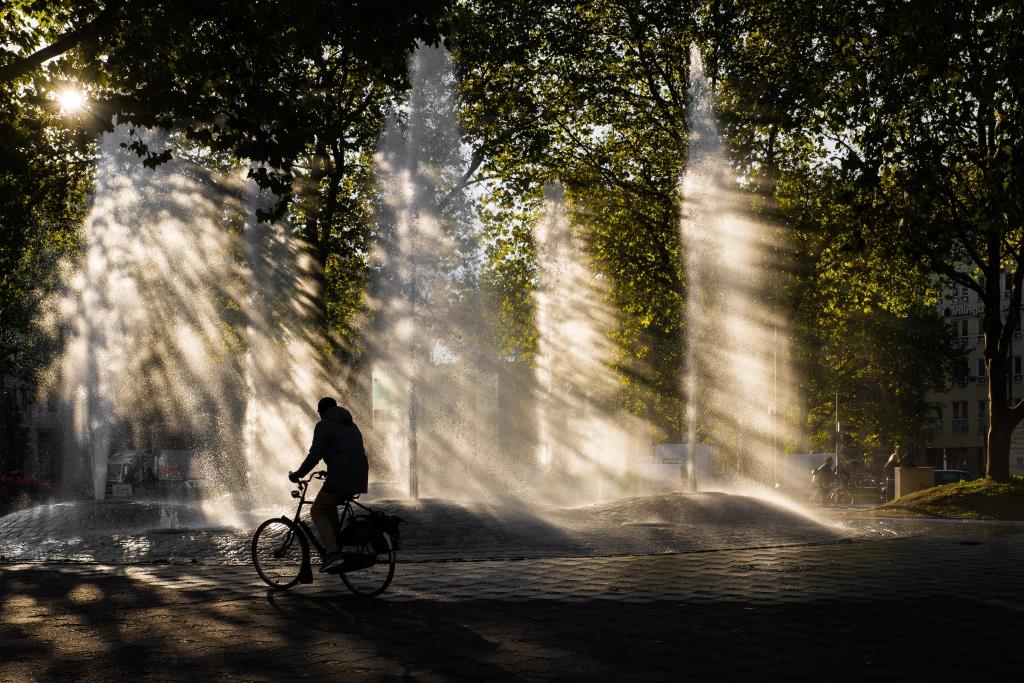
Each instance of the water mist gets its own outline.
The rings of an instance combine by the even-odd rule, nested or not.
[[[225,510],[288,494],[284,474],[302,458],[315,417],[311,407],[326,383],[313,351],[311,265],[284,226],[257,224],[253,215],[261,199],[242,173],[218,173],[179,159],[148,171],[133,154],[121,148],[127,132],[122,127],[103,137],[89,216],[84,227],[85,251],[81,265],[71,269],[59,316],[66,331],[66,351],[55,372],[69,423],[65,462],[65,489],[103,498],[108,456],[130,449],[187,449],[195,455],[198,476],[233,496]],[[161,145],[160,135],[151,133],[150,144]]]
[[[780,446],[790,436],[778,416],[792,396],[785,329],[778,301],[772,294],[781,288],[784,271],[776,228],[756,219],[751,194],[743,191],[729,162],[714,115],[712,93],[704,73],[700,51],[692,47],[690,72],[689,157],[680,188],[682,203],[681,239],[685,256],[686,307],[685,318],[685,429],[691,453],[701,438],[713,444],[719,455],[715,468],[721,477],[736,483],[775,484]],[[697,490],[692,456],[689,460],[690,491]]]

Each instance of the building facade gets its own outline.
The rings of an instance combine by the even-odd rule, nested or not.
[[[963,387],[954,387],[941,394],[933,394],[929,398],[937,407],[931,436],[926,449],[927,464],[937,469],[963,469],[979,476],[984,475],[988,419],[987,382],[984,359],[983,307],[977,293],[965,287],[950,285],[945,288],[938,308],[940,313],[951,325],[966,347],[968,354],[968,383]],[[1022,363],[1024,343],[1019,329],[1013,335],[1009,356],[1007,401],[1012,405],[1024,400],[1024,369]],[[1011,440],[1010,473],[1024,474],[1024,424],[1015,430]],[[1010,299],[1010,273],[1001,276],[1003,313],[1005,319]]]
[[[28,477],[52,483],[57,481],[60,464],[61,439],[59,415],[55,401],[38,401],[36,394],[36,387],[19,379],[0,376],[0,476]]]

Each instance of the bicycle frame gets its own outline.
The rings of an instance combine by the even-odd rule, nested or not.
[[[316,549],[321,558],[325,557],[326,551],[311,527],[301,517],[303,506],[313,506],[313,501],[306,501],[306,495],[309,484],[313,478],[323,479],[325,475],[321,472],[314,472],[308,480],[301,480],[297,484],[299,492],[299,501],[293,520],[282,515],[281,520],[290,521],[303,533],[306,538]],[[367,507],[361,504],[353,498],[345,501],[340,507],[341,512],[335,532],[337,536],[345,525],[347,521],[354,517],[353,504],[364,510],[369,511]],[[312,582],[312,574],[308,555],[304,558],[300,581],[306,583],[307,576]],[[338,538],[339,547],[342,539]]]

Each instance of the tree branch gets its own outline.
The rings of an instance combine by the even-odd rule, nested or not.
[[[645,34],[638,15],[632,8],[624,8],[636,43],[636,52],[642,66],[648,89],[658,109],[662,111],[668,120],[677,120],[678,118],[661,95],[654,77],[653,70],[644,45]],[[668,129],[668,133],[679,143],[683,142],[680,133],[673,129]]]
[[[936,272],[947,277],[952,281],[962,285],[971,289],[980,295],[984,296],[985,292],[983,288],[973,278],[959,271],[942,259],[933,254],[929,258],[931,268]]]
[[[115,23],[121,10],[125,4],[125,0],[111,0],[110,4],[96,15],[93,19],[79,27],[72,29],[64,34],[54,42],[38,50],[34,53],[11,63],[0,66],[0,84],[12,81],[29,73],[48,61],[63,54],[76,47],[85,40],[98,36],[102,30]]]
[[[470,180],[479,168],[483,162],[483,153],[473,154],[471,163],[456,185],[442,198],[438,205],[439,210],[444,210],[453,199],[463,190],[468,186]]]

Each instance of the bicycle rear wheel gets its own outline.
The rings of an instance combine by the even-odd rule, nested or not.
[[[374,529],[356,546],[343,546],[342,550],[347,555],[357,555],[368,563],[373,562],[369,566],[340,574],[342,581],[353,594],[363,597],[372,597],[384,592],[391,582],[394,574],[396,559],[396,552],[390,535],[380,529]]]
[[[270,519],[265,521],[257,528],[252,541],[252,560],[258,574],[271,588],[286,589],[292,587],[298,582],[304,558],[308,556],[308,543],[303,534],[289,521],[281,519]]]
[[[837,506],[848,507],[852,505],[854,500],[854,495],[851,490],[843,488],[839,488],[835,490],[834,501]]]

